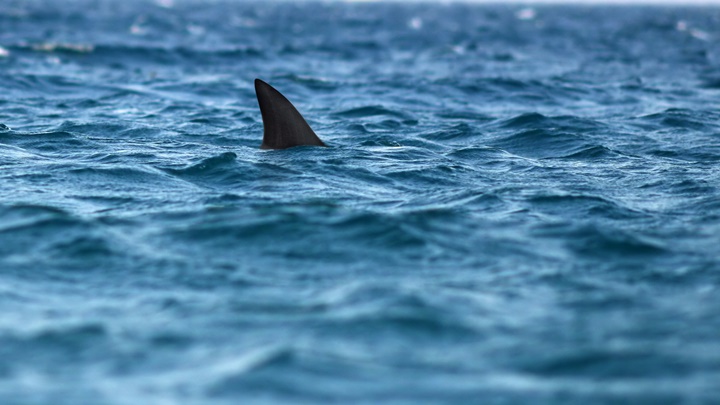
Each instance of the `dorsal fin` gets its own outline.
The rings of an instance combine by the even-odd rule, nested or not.
[[[272,86],[259,79],[255,79],[255,90],[262,116],[264,131],[263,141],[261,145],[261,149],[283,149],[303,145],[326,146],[317,136],[291,102]]]

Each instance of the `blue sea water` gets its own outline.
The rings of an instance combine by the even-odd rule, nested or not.
[[[213,1],[3,0],[0,13],[0,404],[307,404],[720,403],[720,8],[481,5],[453,3],[318,3]],[[291,99],[330,148],[302,147],[279,151],[260,151],[262,123],[252,85],[256,76],[268,81]]]

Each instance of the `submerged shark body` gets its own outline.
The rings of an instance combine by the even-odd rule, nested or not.
[[[263,141],[260,147],[264,149],[284,149],[292,147],[305,145],[314,146],[327,146],[318,137],[290,101],[274,88],[260,79],[255,79],[255,88],[259,106],[261,111],[264,129]]]

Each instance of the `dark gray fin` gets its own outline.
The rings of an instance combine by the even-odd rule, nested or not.
[[[326,146],[317,136],[290,101],[270,85],[259,79],[255,79],[255,89],[262,116],[264,130],[263,141],[261,145],[261,149],[283,149],[301,145]]]

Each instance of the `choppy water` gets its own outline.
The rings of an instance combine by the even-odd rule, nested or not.
[[[556,7],[407,4],[185,2],[4,0],[0,9],[0,313],[0,401],[4,404],[470,403],[717,403],[720,393],[720,8]],[[259,151],[262,124],[252,86],[255,76],[267,80],[292,100],[330,147]]]

